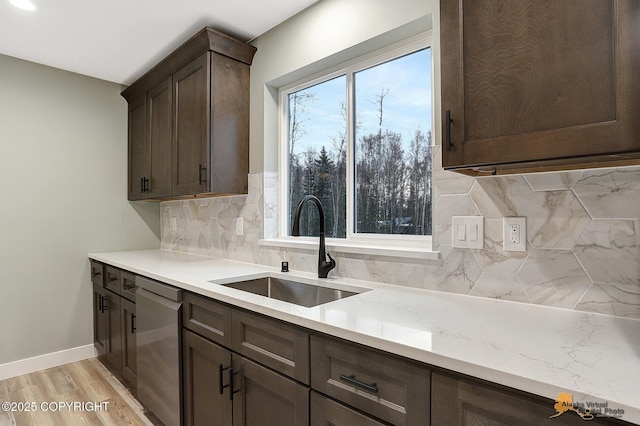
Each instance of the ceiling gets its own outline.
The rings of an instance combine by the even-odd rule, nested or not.
[[[205,26],[209,26],[245,41],[251,40],[316,2],[317,0],[188,0],[35,0],[37,11],[27,12],[16,8],[6,0],[0,0],[0,53],[117,83],[129,85],[163,58]]]

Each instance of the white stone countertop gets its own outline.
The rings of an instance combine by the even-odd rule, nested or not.
[[[308,328],[412,359],[553,399],[561,392],[572,393],[574,402],[607,402],[609,409],[624,409],[622,419],[640,425],[640,320],[622,318],[555,308],[346,279],[319,279],[312,274],[297,272],[281,273],[278,268],[162,250],[133,251],[89,254],[90,258],[190,291]],[[271,299],[220,285],[269,275],[309,283],[346,289],[353,287],[372,290],[347,298],[309,308]],[[549,415],[556,411],[550,403]]]

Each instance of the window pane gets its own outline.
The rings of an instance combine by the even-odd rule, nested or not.
[[[325,212],[325,233],[327,237],[346,237],[346,76],[341,76],[331,80],[288,94],[288,111],[289,199],[289,219],[288,234],[290,235],[293,216],[298,203],[305,195],[312,194],[320,199]],[[300,227],[301,235],[318,235],[319,219],[315,205],[308,203],[302,212]]]
[[[356,233],[431,235],[431,170],[431,115],[431,65],[430,48],[419,51],[361,71],[354,74],[355,121],[354,125],[355,143],[355,206],[354,229]]]

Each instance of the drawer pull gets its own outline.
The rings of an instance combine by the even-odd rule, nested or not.
[[[339,378],[343,381],[353,385],[374,393],[378,393],[378,387],[376,383],[370,383],[372,384],[365,383],[357,379],[355,375],[351,375],[347,376],[342,373]]]

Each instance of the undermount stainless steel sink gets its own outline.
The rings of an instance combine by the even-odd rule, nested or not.
[[[367,291],[369,289],[360,289],[363,291],[351,291],[326,287],[270,277],[261,278],[227,284],[223,284],[224,286],[283,301],[307,307],[311,307],[326,303],[351,296]]]

